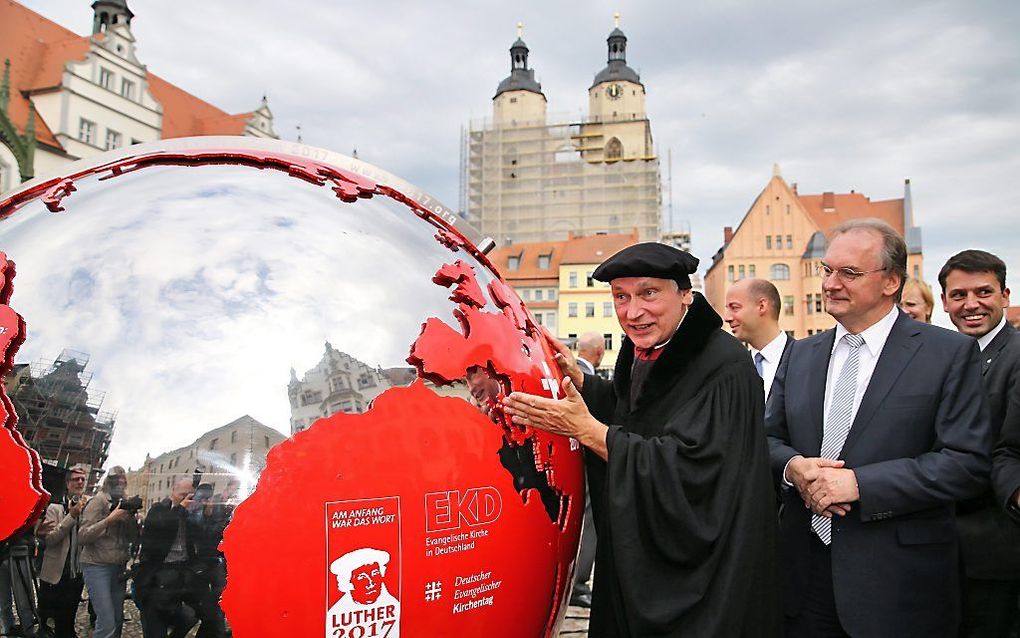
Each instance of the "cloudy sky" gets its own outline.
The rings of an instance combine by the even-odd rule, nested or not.
[[[901,197],[904,177],[912,180],[916,219],[924,231],[927,279],[933,280],[940,264],[957,249],[979,246],[1002,254],[1015,269],[1020,268],[1020,233],[1015,224],[1020,190],[1020,4],[1010,1],[842,1],[734,2],[537,1],[373,2],[235,0],[154,2],[131,1],[139,58],[154,72],[230,112],[250,111],[268,93],[279,135],[294,140],[299,124],[306,143],[360,156],[432,192],[453,208],[458,202],[460,129],[472,119],[489,115],[495,86],[509,72],[508,48],[519,20],[551,113],[582,114],[592,76],[605,65],[605,42],[615,10],[629,39],[628,60],[647,86],[649,115],[667,183],[666,155],[671,150],[673,218],[691,223],[695,251],[706,262],[721,243],[723,225],[736,225],[770,176],[773,162],[805,193],[858,190],[874,199]],[[91,10],[85,0],[24,0],[29,7],[81,34],[91,28]]]

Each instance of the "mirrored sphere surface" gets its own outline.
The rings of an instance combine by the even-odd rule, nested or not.
[[[350,168],[360,164],[327,153],[321,161],[294,155],[295,145],[262,142],[232,147],[221,137],[214,143],[192,140],[177,148],[138,151],[150,159],[134,163],[128,153],[78,168],[67,184],[48,182],[1,205],[0,248],[17,267],[10,304],[26,321],[27,333],[5,385],[19,416],[19,431],[50,469],[86,465],[91,492],[103,486],[102,472],[117,464],[128,469],[126,487],[114,497],[140,496],[141,553],[134,586],[151,608],[183,609],[197,598],[222,599],[234,635],[435,635],[554,636],[569,585],[584,504],[580,453],[575,442],[512,426],[499,411],[499,398],[514,389],[556,396],[559,377],[549,351],[522,303],[479,253],[472,229],[459,229],[394,187]],[[145,550],[157,546],[160,505],[179,505],[188,509],[198,577],[166,601],[153,593],[165,559]],[[212,611],[201,622],[220,622]]]

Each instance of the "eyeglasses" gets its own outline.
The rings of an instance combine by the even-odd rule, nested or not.
[[[851,283],[864,276],[869,274],[889,270],[885,267],[866,271],[858,271],[848,267],[834,269],[823,263],[817,267],[817,274],[825,280],[834,274],[845,283]]]

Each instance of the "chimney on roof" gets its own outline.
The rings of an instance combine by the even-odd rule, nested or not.
[[[834,192],[824,192],[822,198],[822,202],[823,212],[831,213],[835,213],[835,209]]]
[[[903,213],[904,230],[914,227],[912,211],[912,201],[910,179],[906,178],[904,184]]]
[[[774,162],[773,166],[773,170],[772,171],[773,177],[781,177],[781,173],[779,164]]]
[[[732,226],[725,226],[724,229],[724,245],[728,244],[732,239],[734,234]]]

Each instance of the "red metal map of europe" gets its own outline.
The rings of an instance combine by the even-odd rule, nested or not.
[[[514,425],[499,410],[499,399],[514,390],[560,397],[560,379],[551,351],[516,294],[499,278],[480,286],[474,265],[460,259],[443,265],[429,283],[448,288],[452,305],[449,318],[429,317],[410,348],[409,360],[420,378],[410,386],[385,390],[364,414],[335,414],[272,449],[255,493],[239,506],[223,540],[229,579],[222,603],[237,638],[284,635],[342,638],[416,636],[484,636],[512,638],[550,636],[563,609],[563,595],[572,573],[584,506],[582,459],[576,442]],[[445,386],[465,383],[472,399],[441,396],[428,385]]]

